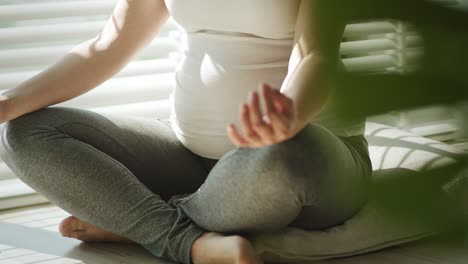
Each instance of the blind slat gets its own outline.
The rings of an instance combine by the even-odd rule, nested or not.
[[[394,40],[389,39],[375,39],[371,40],[367,40],[347,42],[342,43],[340,50],[342,55],[351,55],[368,54],[369,52],[380,51],[395,49],[396,45]]]
[[[167,99],[174,87],[174,76],[171,72],[164,74],[156,74],[141,76],[115,78],[81,96],[60,104],[61,106],[80,107],[86,108],[97,107],[117,106],[128,104],[133,104],[150,100],[156,101],[157,100]]]
[[[130,63],[119,73],[114,77],[126,77],[142,75],[154,74],[158,74],[171,72],[175,71],[176,63],[175,59],[163,58],[162,59],[146,60],[135,61]],[[0,73],[0,88],[5,88],[9,89],[15,87],[25,80],[32,77],[40,72],[41,69],[34,71],[16,71],[10,72]],[[6,90],[0,90],[0,93],[2,93]]]
[[[369,56],[343,59],[343,62],[348,70],[352,72],[354,71],[361,72],[374,72],[381,71],[387,68],[396,66],[396,61],[395,56],[389,55],[372,55],[374,56]]]
[[[102,20],[98,21],[93,21],[73,22],[56,24],[34,25],[2,28],[0,28],[0,46],[5,45],[23,45],[25,42],[28,45],[37,45],[44,42],[62,41],[66,41],[70,43],[76,43],[87,39],[100,33],[106,21]],[[161,31],[160,35],[166,34],[170,31],[177,30],[177,26],[173,20],[170,20]]]
[[[94,0],[92,1],[80,0],[74,1],[57,1],[21,4],[3,5],[0,10],[0,23],[21,20],[43,19],[60,18],[65,18],[85,16],[100,15],[106,14],[109,15],[115,5],[116,1],[112,0]]]
[[[49,46],[14,49],[4,49],[0,50],[0,70],[8,68],[8,69],[37,66],[45,66],[55,62],[72,48],[74,46],[66,45],[64,46]],[[178,44],[173,38],[167,37],[160,38],[156,38],[144,51],[138,58],[159,58],[167,56],[168,53],[177,50]]]
[[[378,34],[391,33],[396,32],[396,28],[394,24],[390,22],[370,22],[372,23],[367,23],[351,24],[346,26],[346,29],[344,33],[344,38],[361,37],[374,34]]]

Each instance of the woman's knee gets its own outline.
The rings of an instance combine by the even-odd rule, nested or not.
[[[7,122],[2,125],[1,130],[0,157],[5,163],[11,167],[15,167],[15,163],[21,162],[27,158],[36,149],[40,148],[41,140],[57,134],[57,130],[55,126],[58,120],[64,116],[66,111],[69,111],[68,108],[58,107],[52,108],[44,108],[21,116]]]
[[[257,150],[254,149],[252,155],[257,162],[252,165],[265,172],[267,177],[271,176],[272,173],[276,175],[275,178],[279,183],[288,184],[303,184],[306,179],[320,172],[323,172],[323,166],[325,163],[325,158],[320,149],[317,145],[311,144],[313,142],[306,142],[303,138],[295,137],[293,139]],[[271,180],[271,178],[267,178],[265,180]]]
[[[225,171],[234,171],[236,176],[236,181],[240,181],[249,186],[248,189],[255,188],[258,196],[265,195],[289,196],[299,204],[304,204],[311,199],[310,194],[314,192],[313,188],[321,182],[320,178],[326,174],[323,158],[318,149],[311,151],[311,146],[309,146],[299,139],[286,141],[281,143],[262,148],[252,149],[238,149],[233,156],[227,158],[226,163],[232,164],[224,168]],[[233,172],[224,174],[231,176]]]
[[[274,230],[288,225],[299,213],[307,198],[306,186],[308,173],[297,154],[299,150],[297,144],[292,142],[286,142],[263,148],[251,149],[242,148],[231,152],[221,159],[212,170],[205,183],[199,191],[180,204],[185,212],[200,226],[208,230],[222,232],[257,231]]]
[[[2,137],[2,149],[1,153],[10,152],[15,150],[28,143],[30,135],[34,135],[39,130],[43,130],[51,127],[47,125],[44,119],[44,113],[49,111],[47,110],[44,109],[26,114],[9,121],[4,124],[1,135]]]
[[[27,128],[26,123],[17,121],[17,119],[6,122],[6,123],[2,125],[1,136],[0,152],[0,156],[4,161],[7,160],[10,155],[17,150],[22,146],[25,145],[24,142],[27,138],[26,133]]]

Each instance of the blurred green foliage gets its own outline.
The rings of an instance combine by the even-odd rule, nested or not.
[[[410,23],[417,29],[423,38],[424,48],[424,56],[416,71],[402,74],[398,73],[369,74],[335,71],[330,72],[336,99],[335,109],[343,120],[364,117],[391,111],[440,104],[459,104],[468,100],[468,11],[445,7],[433,2],[424,0],[355,0],[351,1],[335,0],[317,0],[317,13],[320,25],[350,24],[363,21],[392,19]],[[387,191],[380,192],[381,199],[387,203],[389,210],[413,203],[421,207],[426,206],[433,207],[434,217],[448,217],[450,212],[468,213],[466,202],[468,191],[468,177],[462,172],[468,162],[466,157],[461,157],[458,163],[438,170],[415,174],[410,177],[406,176],[394,184],[386,184]],[[329,36],[325,26],[318,37],[323,45],[332,45],[333,37]],[[468,106],[465,111],[459,120],[466,121],[468,117]],[[442,191],[440,186],[449,186],[444,190],[449,196],[438,196]],[[396,197],[395,192],[408,195]],[[403,213],[397,217],[406,217]],[[442,202],[441,197],[448,200]]]

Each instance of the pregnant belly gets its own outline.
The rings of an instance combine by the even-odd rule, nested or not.
[[[239,105],[247,100],[248,92],[258,89],[258,84],[263,81],[269,83],[279,89],[287,73],[287,66],[283,65],[260,65],[245,67],[224,67],[212,61],[208,56],[201,60],[186,58],[176,74],[176,86],[173,99],[172,119],[177,134],[182,143],[194,152],[205,157],[215,158],[234,148],[226,134],[226,126],[230,123],[239,124]]]
[[[245,36],[239,36],[202,33],[188,33],[187,38],[187,45],[184,58],[176,73],[176,86],[173,99],[172,120],[174,128],[180,141],[191,150],[200,155],[211,158],[218,158],[233,147],[226,133],[226,126],[230,123],[239,124],[239,105],[246,100],[249,92],[257,89],[260,82],[267,82],[279,90],[287,73],[287,68],[293,40],[270,40]]]

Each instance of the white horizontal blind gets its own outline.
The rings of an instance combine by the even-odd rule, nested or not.
[[[21,82],[31,77],[55,62],[74,46],[99,34],[105,23],[110,16],[117,0],[0,0],[0,93],[15,87]],[[113,78],[88,93],[58,105],[84,108],[103,113],[110,113],[143,117],[164,118],[169,117],[169,97],[173,87],[173,77],[176,64],[176,55],[179,49],[179,39],[180,31],[171,19],[152,43],[138,57]],[[0,209],[44,201],[30,189],[19,182],[11,171],[4,163],[0,161]]]
[[[344,35],[344,39],[341,48],[341,53],[343,60],[348,70],[352,72],[361,72],[378,73],[396,71],[401,71],[403,64],[402,55],[403,53],[401,37],[402,29],[399,23],[391,21],[380,21],[358,24],[352,24],[347,26]]]

